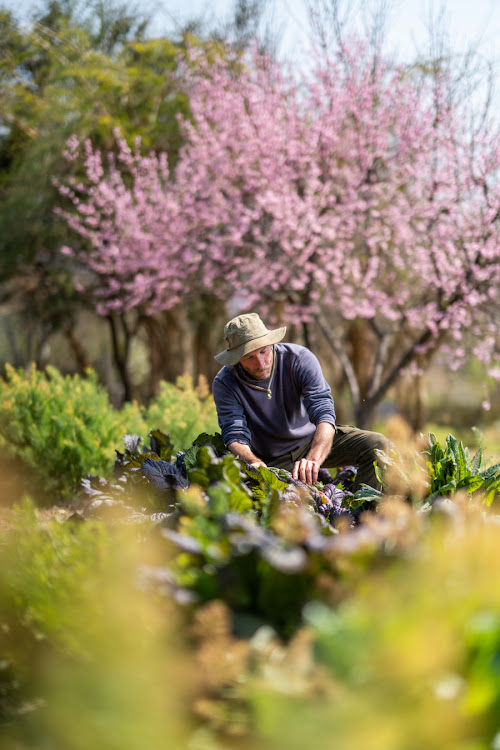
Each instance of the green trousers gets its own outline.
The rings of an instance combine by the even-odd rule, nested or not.
[[[354,490],[358,490],[363,483],[380,490],[381,486],[376,476],[374,465],[375,460],[380,464],[375,450],[387,451],[392,443],[380,433],[362,430],[355,427],[344,425],[337,425],[331,451],[321,466],[328,468],[338,468],[352,465],[357,467],[357,473]],[[306,457],[310,449],[312,442],[312,437],[308,442],[293,451],[271,459],[265,463],[271,466],[292,471],[295,462]]]

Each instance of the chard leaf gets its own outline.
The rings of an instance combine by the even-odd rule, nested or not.
[[[223,474],[226,479],[235,484],[241,484],[241,481],[244,476],[241,470],[239,461],[236,457],[231,454],[227,454],[221,459],[223,468]]]
[[[219,482],[211,487],[208,493],[209,501],[208,505],[212,517],[216,518],[220,518],[230,511],[231,504],[230,497],[231,491],[227,483]]]
[[[260,466],[257,470],[261,475],[267,487],[271,489],[275,489],[283,491],[287,488],[289,483],[288,481],[284,481],[277,476],[278,470],[273,471],[266,467]]]
[[[169,491],[172,489],[183,488],[187,488],[187,483],[184,477],[175,466],[166,461],[160,459],[146,458],[141,465],[141,473],[145,476],[149,483],[157,489],[163,491]]]
[[[276,488],[272,488],[267,493],[261,503],[262,512],[261,519],[261,523],[264,528],[268,528],[270,525],[279,507],[281,501],[282,495]]]
[[[205,489],[213,482],[222,479],[223,467],[221,461],[217,457],[213,448],[209,445],[197,446],[197,461],[193,468],[187,468],[187,475],[190,482],[198,485]]]
[[[452,462],[455,469],[460,468],[460,459],[458,441],[455,437],[448,433],[446,440],[446,444],[448,449],[447,453]]]
[[[346,497],[343,499],[342,506],[350,510],[355,510],[360,507],[366,502],[377,502],[381,500],[382,496],[382,492],[374,488],[364,485],[361,489],[356,492],[353,497]]]
[[[460,442],[458,448],[458,455],[459,459],[458,468],[458,480],[459,482],[463,480],[467,477],[471,475],[471,465],[469,452],[467,448],[463,446],[463,442]]]
[[[191,484],[196,484],[204,490],[206,490],[210,484],[210,480],[207,472],[205,468],[198,467],[188,471],[188,479]]]
[[[123,438],[126,452],[133,455],[139,453],[140,451],[142,441],[142,437],[134,434],[127,433]]]
[[[160,459],[170,462],[173,451],[173,445],[168,434],[157,429],[151,431],[149,435],[151,450],[157,454]]]
[[[496,475],[500,470],[500,463],[498,463],[486,469],[482,472],[481,471],[481,476],[485,479],[490,479],[496,476]]]
[[[246,487],[236,485],[228,481],[220,481],[210,486],[207,492],[209,499],[209,507],[214,517],[220,517],[231,511],[235,511],[239,513],[244,513],[252,508],[253,504],[251,495]]]
[[[485,484],[487,485],[483,489],[484,494],[483,496],[483,500],[486,505],[489,506],[491,505],[497,494],[500,494],[500,478],[496,479],[491,482]]]
[[[466,489],[469,494],[479,489],[483,484],[483,479],[478,475],[469,475],[459,482],[458,482],[456,486],[456,490]]]
[[[199,459],[199,453],[202,446],[211,446],[216,456],[221,456],[227,452],[225,445],[219,432],[212,435],[205,433],[203,433],[198,436],[189,449],[187,449],[183,457],[186,472],[198,465]]]
[[[453,480],[441,486],[440,485],[439,491],[441,495],[451,494],[455,492],[457,488],[457,486],[456,481]]]

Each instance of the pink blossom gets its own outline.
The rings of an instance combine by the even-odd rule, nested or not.
[[[468,358],[462,335],[473,323],[479,332],[485,332],[499,298],[500,276],[499,208],[500,202],[498,131],[467,132],[467,111],[452,102],[446,76],[418,79],[388,65],[381,56],[375,69],[361,40],[351,40],[340,59],[319,58],[306,80],[298,80],[278,64],[255,55],[243,62],[227,51],[209,61],[199,50],[192,50],[192,65],[185,67],[185,88],[190,100],[191,120],[180,120],[185,141],[173,174],[169,174],[167,154],[142,154],[139,141],[131,148],[117,132],[117,156],[105,158],[88,143],[68,142],[68,158],[80,160],[87,177],[85,184],[64,184],[59,191],[71,208],[61,212],[71,229],[90,245],[90,252],[76,252],[80,263],[93,273],[93,289],[103,314],[136,306],[153,313],[204,292],[264,309],[279,298],[290,322],[328,321],[331,330],[352,319],[366,319],[373,332],[380,365],[371,387],[375,399],[409,363],[419,370],[422,360],[447,341],[453,368]],[[478,332],[473,354],[488,364],[495,357],[496,337]],[[349,358],[349,346],[339,333],[338,342]]]

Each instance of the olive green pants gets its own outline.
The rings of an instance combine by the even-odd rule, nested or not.
[[[335,468],[349,466],[357,466],[357,474],[353,490],[358,490],[363,483],[380,490],[381,486],[376,476],[374,465],[375,460],[380,464],[375,450],[388,451],[391,444],[382,434],[370,431],[361,430],[355,427],[344,425],[337,425],[331,451],[321,466],[328,468]],[[312,442],[312,437],[308,442],[293,451],[271,459],[267,463],[271,466],[292,471],[295,462],[306,457],[310,449]]]

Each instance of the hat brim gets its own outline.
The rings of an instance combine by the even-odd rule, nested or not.
[[[255,350],[265,346],[277,343],[284,338],[286,331],[286,327],[281,328],[269,331],[264,335],[248,341],[232,350],[227,349],[214,357],[216,361],[225,366],[231,366],[237,364],[242,357]]]

